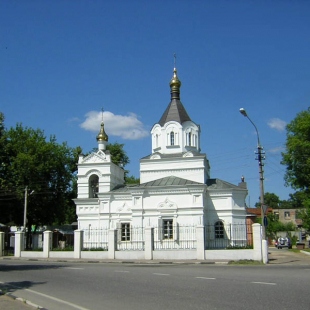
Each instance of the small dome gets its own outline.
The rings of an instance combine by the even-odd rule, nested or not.
[[[173,73],[173,78],[171,79],[170,84],[171,90],[178,90],[181,86],[181,81],[178,79],[177,74],[177,70],[175,67]]]
[[[104,124],[105,123],[101,122],[101,126],[100,131],[96,138],[98,142],[99,141],[108,141],[108,135],[105,133],[104,128]]]

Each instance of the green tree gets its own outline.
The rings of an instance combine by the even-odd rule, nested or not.
[[[271,238],[275,238],[278,232],[283,232],[283,231],[287,232],[287,233],[291,231],[295,231],[295,224],[291,222],[287,223],[284,223],[280,222],[278,218],[272,213],[271,213],[267,215],[268,223],[267,227],[266,228],[266,234]]]
[[[299,192],[292,196],[293,203],[298,203],[299,207],[305,208],[303,219],[303,226],[309,230],[310,228],[310,192],[309,188],[310,180],[310,107],[308,109],[297,114],[297,115],[286,127],[287,132],[286,147],[286,151],[282,153],[282,164],[286,166],[286,170],[285,179],[286,183]]]
[[[29,232],[32,225],[39,225],[62,224],[71,217],[75,208],[72,199],[74,195],[74,184],[78,156],[81,151],[81,148],[70,148],[66,143],[58,144],[54,135],[47,140],[43,131],[30,128],[17,124],[15,128],[12,128],[4,132],[4,148],[5,158],[1,175],[1,187],[14,195],[14,199],[11,212],[12,220],[18,225],[22,225],[23,221],[23,214],[26,189],[29,194],[27,198],[28,205],[27,208],[27,226]]]
[[[310,182],[310,107],[308,110],[300,112],[296,117],[296,118],[289,123],[286,128],[287,130],[286,151],[282,153],[282,164],[286,165],[286,169],[285,180],[287,184],[298,190],[308,190]]]
[[[128,184],[138,184],[140,183],[140,179],[135,177],[133,175],[129,177],[125,176],[125,183]]]
[[[126,153],[124,149],[124,144],[122,144],[115,142],[116,143],[111,143],[107,145],[106,149],[110,152],[111,156],[111,159],[114,164],[124,167],[130,162],[129,158]]]
[[[267,192],[264,195],[264,201],[265,205],[266,205],[271,208],[278,208],[280,201],[279,197],[276,194]]]

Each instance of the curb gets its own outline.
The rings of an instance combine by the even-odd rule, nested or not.
[[[93,259],[95,260],[87,259],[88,260],[80,259],[73,259],[39,258],[29,258],[7,257],[0,257],[0,259],[5,260],[28,261],[43,261],[47,262],[68,263],[96,263],[101,264],[99,263],[114,264],[134,264],[155,265],[153,264],[162,265],[183,265],[181,264],[187,265],[204,264],[213,265],[220,264],[222,265],[231,263],[233,261],[229,260],[210,261],[208,260],[191,260],[185,261],[183,260],[177,261],[166,260],[168,261],[160,260],[162,261],[152,260],[144,260],[146,261],[138,260],[103,260]]]

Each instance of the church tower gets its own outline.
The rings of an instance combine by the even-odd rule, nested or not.
[[[178,77],[176,68],[174,66],[173,76],[170,82],[170,91],[171,97],[170,102],[160,119],[153,127],[151,131],[152,141],[152,154],[140,160],[140,182],[143,183],[170,176],[174,176],[205,184],[207,179],[210,177],[209,164],[205,154],[200,153],[200,126],[194,123],[189,116],[180,99],[180,92],[181,82]]]
[[[78,167],[78,199],[75,201],[77,205],[83,198],[87,201],[93,199],[97,205],[98,193],[108,192],[118,185],[124,183],[124,169],[116,165],[112,162],[110,153],[106,148],[108,141],[108,136],[105,132],[104,127],[104,123],[102,120],[100,130],[96,138],[98,145],[98,150],[86,156],[81,155],[79,158]]]

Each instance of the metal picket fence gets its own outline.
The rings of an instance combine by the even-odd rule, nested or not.
[[[205,241],[205,249],[227,249],[232,248],[230,249],[245,248],[252,248],[253,244],[253,234],[251,225],[243,224],[230,224],[226,225],[221,222],[218,222],[213,225],[207,225],[204,227]]]
[[[196,234],[196,226],[188,226],[174,225],[170,230],[165,227],[154,227],[154,250],[179,250],[196,249],[197,245]]]
[[[121,227],[117,228],[117,250],[120,251],[132,250],[137,251],[144,251],[145,247],[145,241],[144,234],[145,232],[143,227],[133,227],[130,225],[123,224]]]
[[[83,244],[83,249],[86,250],[92,250],[90,249],[96,250],[94,249],[108,250],[108,235],[109,229],[107,228],[103,228],[97,229],[92,228],[90,229],[83,229],[84,233]]]

